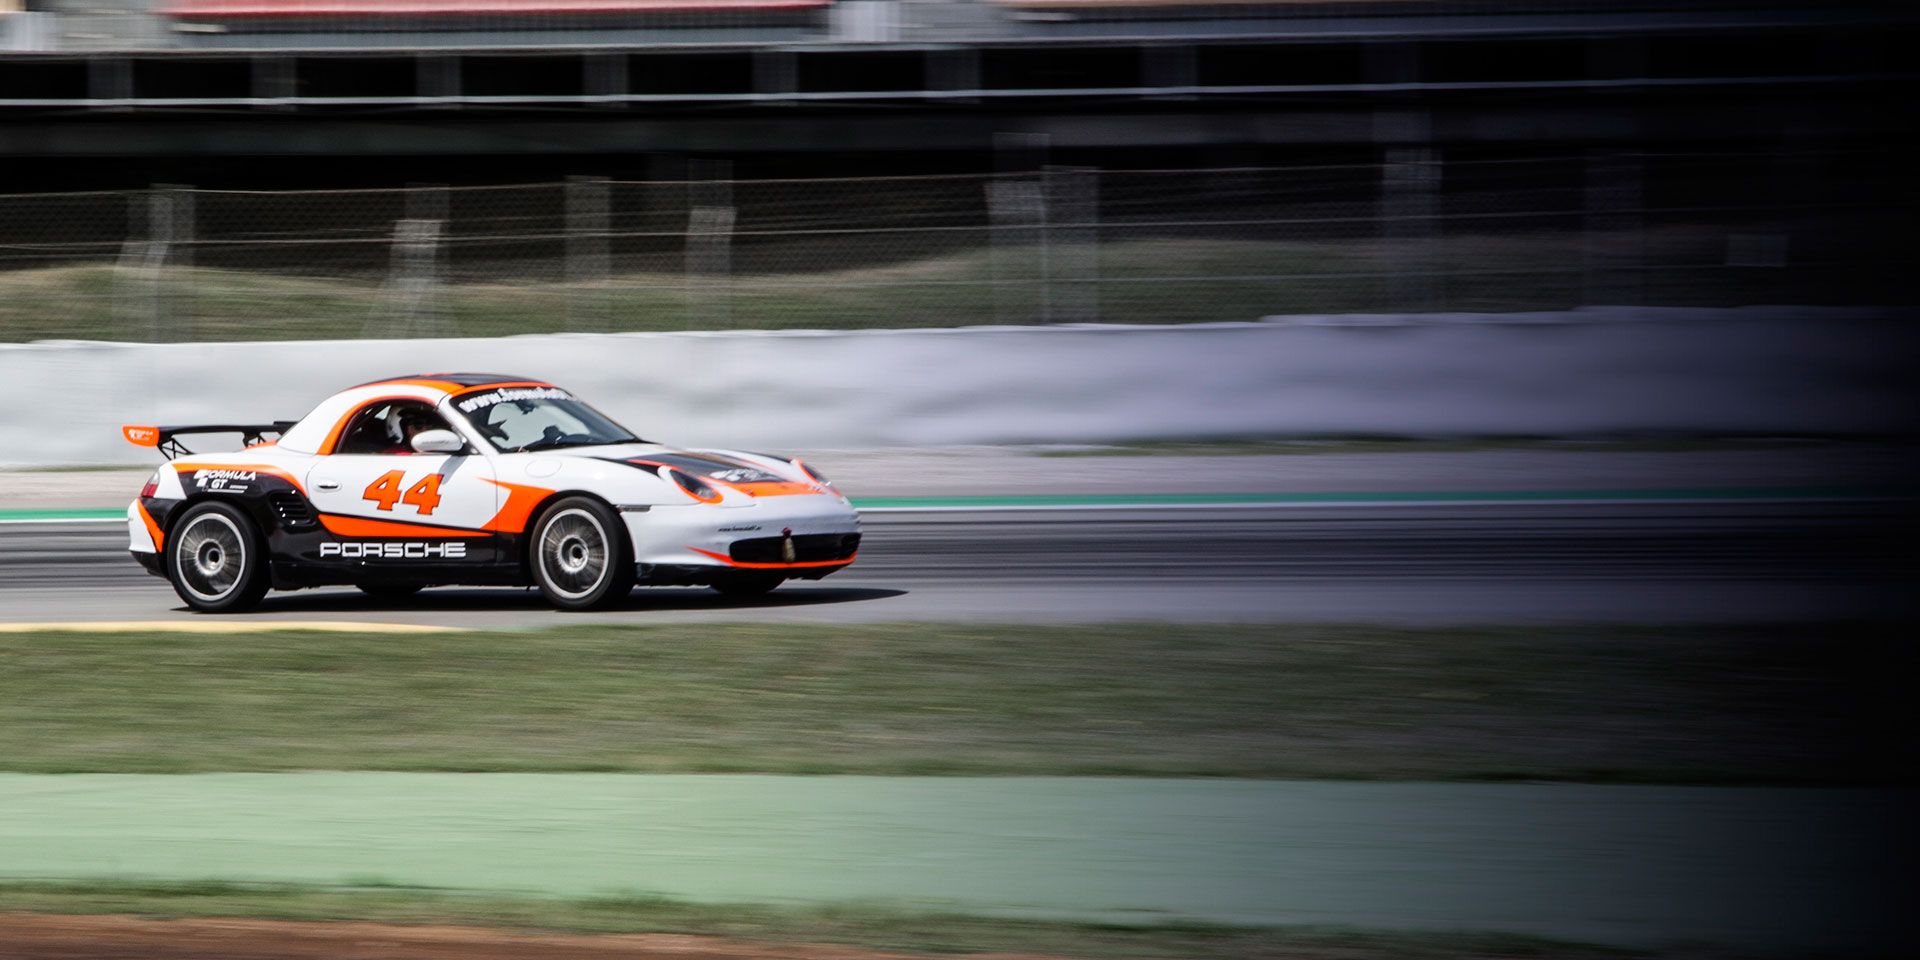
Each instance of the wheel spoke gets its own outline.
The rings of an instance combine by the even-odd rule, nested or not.
[[[607,533],[594,518],[582,511],[568,510],[548,521],[540,535],[538,549],[538,565],[548,585],[563,597],[578,599],[589,594],[602,583],[606,575],[610,550]]]
[[[183,586],[196,597],[206,601],[221,601],[237,587],[246,568],[246,547],[239,530],[230,519],[216,513],[207,513],[193,519],[179,535],[176,543],[174,560]]]

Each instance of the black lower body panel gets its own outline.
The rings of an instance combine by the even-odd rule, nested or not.
[[[271,566],[273,588],[283,590],[325,586],[371,584],[417,585],[526,586],[528,582],[523,569],[517,564],[391,564],[369,563],[313,564],[275,560]]]

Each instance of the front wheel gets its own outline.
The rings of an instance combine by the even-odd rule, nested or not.
[[[270,587],[264,541],[250,518],[238,508],[222,502],[206,502],[190,507],[175,527],[167,545],[166,573],[177,594],[193,609],[209,613],[242,611],[255,605]]]
[[[590,610],[607,606],[630,594],[636,578],[631,547],[618,515],[604,503],[585,497],[569,497],[550,505],[533,527],[534,533],[530,546],[529,565],[533,580],[550,603],[563,610]]]

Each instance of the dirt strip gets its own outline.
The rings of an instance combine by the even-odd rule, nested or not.
[[[0,912],[0,959],[9,960],[455,960],[894,960],[914,956],[831,945],[766,943],[676,934],[582,935],[447,925],[401,925],[360,922],[325,922],[219,918],[157,919],[119,915],[80,916]],[[976,960],[1033,960],[1005,954],[975,956]]]

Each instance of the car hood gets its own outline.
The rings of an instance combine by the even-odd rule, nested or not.
[[[564,456],[617,461],[641,461],[634,465],[664,464],[701,476],[733,482],[753,482],[761,480],[799,481],[811,484],[811,480],[788,465],[784,458],[720,450],[690,450],[652,443],[627,443],[536,452],[540,455]],[[742,471],[762,474],[758,478]]]

